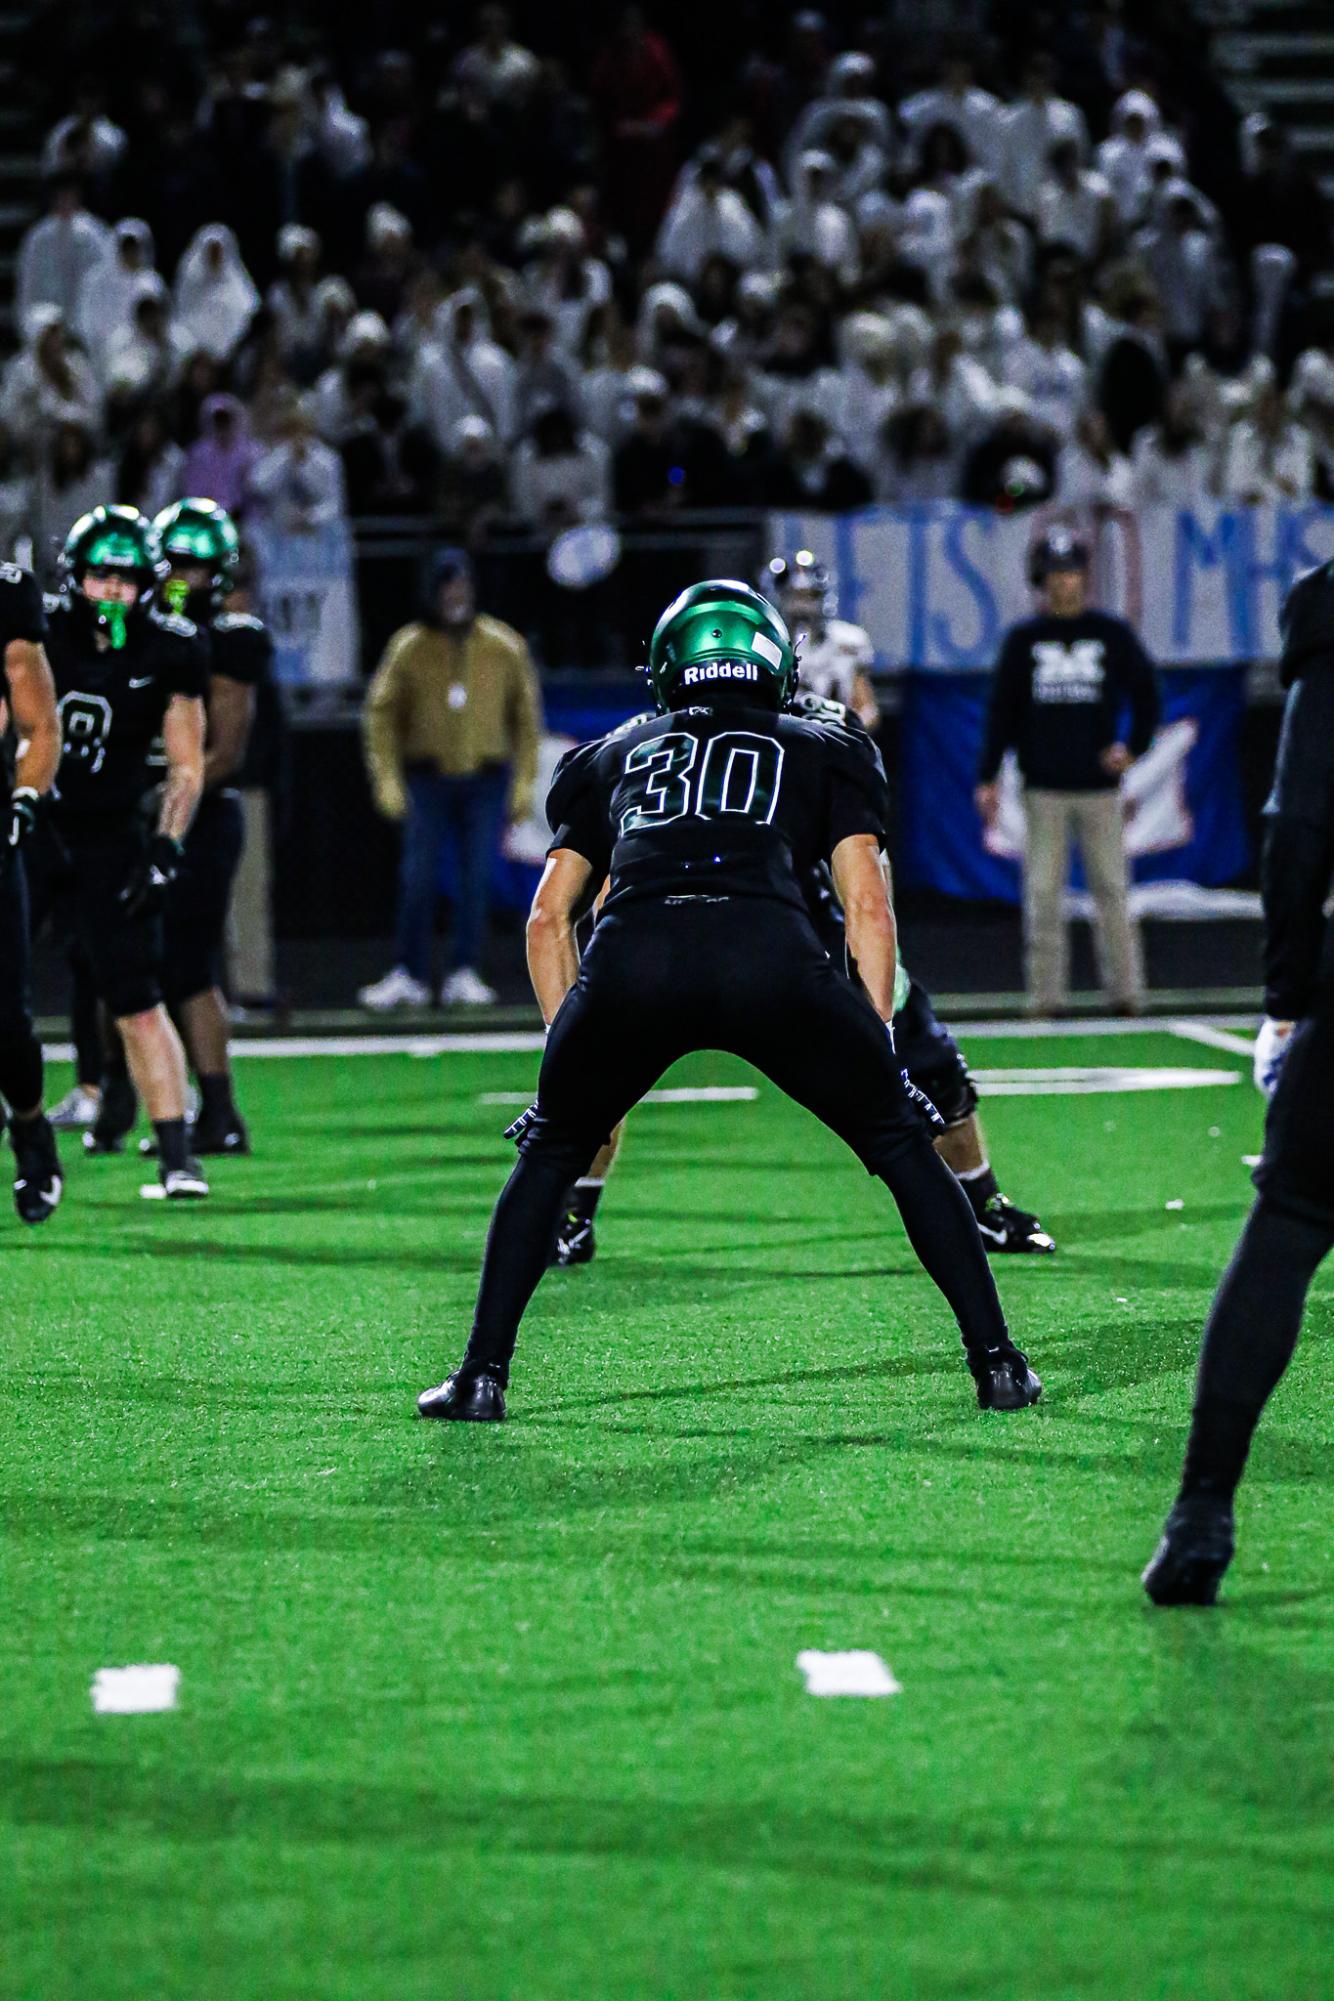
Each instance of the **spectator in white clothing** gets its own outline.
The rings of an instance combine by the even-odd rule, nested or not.
[[[1155,101],[1143,90],[1130,90],[1119,99],[1111,116],[1111,134],[1096,148],[1095,163],[1109,185],[1124,227],[1133,228],[1144,220],[1155,167],[1165,157],[1174,158],[1176,173],[1185,174],[1185,156],[1178,142],[1163,130],[1161,114]]]
[[[292,398],[283,423],[280,443],[261,457],[253,473],[252,494],[268,520],[285,534],[308,534],[345,517],[344,474],[338,454],[318,439],[311,414],[301,398]]]
[[[1291,417],[1277,384],[1272,364],[1264,359],[1252,364],[1250,373],[1254,386],[1245,411],[1233,425],[1224,451],[1222,489],[1225,497],[1251,504],[1304,502],[1312,496],[1315,473],[1314,453],[1310,431]]]
[[[1111,248],[1118,225],[1117,209],[1105,175],[1081,166],[1078,142],[1068,137],[1057,140],[1049,150],[1047,167],[1035,198],[1035,223],[1038,239],[1045,246],[1063,243],[1075,251],[1084,263],[1091,266],[1102,261]]]
[[[115,171],[127,149],[126,132],[106,115],[103,94],[97,85],[85,83],[78,89],[73,110],[50,131],[43,145],[40,165],[44,174],[70,173],[94,182],[103,180]]]
[[[1072,438],[1091,398],[1088,368],[1065,342],[1060,315],[1044,305],[1030,315],[1027,332],[1004,358],[1003,382],[1022,393],[1040,419],[1064,441]]]
[[[60,310],[51,305],[38,305],[28,317],[25,346],[7,363],[0,392],[0,417],[12,439],[33,451],[62,424],[75,424],[94,434],[101,419],[101,396],[88,359],[70,342]]]
[[[781,218],[780,235],[785,251],[807,254],[846,284],[855,281],[858,265],[858,236],[850,215],[837,199],[835,162],[829,153],[813,150],[801,156],[791,198]]]
[[[454,76],[463,85],[473,88],[492,105],[521,106],[530,94],[539,76],[540,64],[535,54],[512,38],[508,9],[501,4],[488,4],[477,10],[477,38],[461,52],[454,65]]]
[[[415,418],[424,425],[442,452],[448,452],[457,424],[466,416],[483,417],[504,446],[516,432],[516,370],[513,358],[484,332],[477,300],[470,293],[460,293],[447,300],[436,315],[436,335],[418,349],[409,382],[409,402]]]
[[[1135,506],[1189,505],[1217,491],[1220,453],[1209,437],[1200,412],[1199,399],[1186,379],[1180,378],[1168,387],[1160,422],[1143,427],[1134,438],[1131,451],[1132,484]]]
[[[946,124],[962,138],[973,161],[997,176],[1004,172],[1004,146],[1000,100],[974,84],[972,63],[956,54],[943,63],[937,84],[902,101],[898,108],[899,120],[905,131],[910,164],[916,168],[926,134],[936,125]]]
[[[604,520],[609,512],[611,499],[610,458],[606,446],[589,432],[578,433],[567,411],[558,405],[540,413],[513,457],[510,492],[512,509],[519,521],[543,534],[555,535],[579,523]]]
[[[228,361],[238,348],[260,304],[260,295],[242,260],[234,232],[225,225],[211,224],[198,231],[181,259],[174,285],[177,318],[191,348],[204,351],[220,361]]]
[[[1077,165],[1088,157],[1088,133],[1082,111],[1055,93],[1055,66],[1050,56],[1040,51],[1031,56],[1024,72],[1022,96],[1003,112],[1001,122],[1004,150],[1003,186],[1011,208],[1031,220],[1036,215],[1039,191],[1053,147],[1066,140],[1075,146]]]
[[[702,148],[689,179],[683,176],[660,228],[656,251],[657,262],[673,277],[693,285],[710,256],[722,255],[741,270],[757,265],[767,258],[764,231],[740,194],[724,183],[722,155],[717,147]]]
[[[170,292],[157,272],[145,272],[139,278],[129,322],[118,329],[102,351],[105,382],[109,397],[122,404],[148,395],[166,393],[175,382],[192,348],[172,317]]]
[[[67,174],[58,174],[49,181],[47,214],[29,228],[21,240],[18,255],[16,309],[19,325],[26,330],[33,310],[41,306],[55,307],[67,326],[76,326],[84,284],[90,272],[105,261],[111,246],[111,234],[106,225],[82,207],[79,180]]]
[[[154,241],[147,222],[129,217],[116,225],[107,256],[89,271],[82,284],[73,328],[91,355],[96,357],[100,346],[129,325],[141,278],[154,272]]]
[[[859,51],[849,51],[836,58],[827,69],[821,94],[809,102],[798,115],[784,144],[783,163],[786,176],[793,178],[802,154],[811,150],[830,150],[830,137],[836,128],[849,122],[857,129],[859,143],[869,145],[885,162],[890,159],[893,135],[889,109],[876,94],[876,67],[873,57]]]
[[[318,357],[322,346],[318,290],[322,242],[314,230],[299,224],[288,224],[278,233],[277,246],[280,275],[270,287],[265,301],[274,320],[279,349],[285,360],[301,378],[307,378]]]
[[[1154,283],[1161,304],[1163,329],[1170,352],[1182,353],[1201,344],[1216,310],[1224,301],[1224,271],[1218,250],[1187,182],[1175,180],[1164,192],[1160,219],[1137,232],[1133,241],[1135,250]]]
[[[1099,512],[1130,509],[1134,500],[1134,484],[1130,461],[1115,448],[1104,413],[1096,409],[1086,409],[1057,455],[1055,495],[1062,504]]]

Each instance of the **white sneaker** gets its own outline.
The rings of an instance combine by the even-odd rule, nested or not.
[[[496,991],[485,982],[472,967],[464,967],[455,970],[446,979],[442,987],[440,998],[442,1005],[486,1006],[495,1003],[498,997]]]
[[[96,1121],[100,1102],[100,1094],[81,1085],[75,1085],[48,1114],[51,1125],[57,1130],[83,1130],[91,1128]]]
[[[431,990],[399,965],[380,980],[359,990],[357,997],[360,1006],[380,1013],[399,1007],[425,1007],[431,1004]]]

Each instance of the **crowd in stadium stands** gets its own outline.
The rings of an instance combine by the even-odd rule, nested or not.
[[[188,491],[299,530],[341,515],[435,517],[475,547],[504,522],[541,532],[614,514],[650,524],[688,509],[811,508],[947,496],[988,503],[1334,498],[1334,369],[1311,280],[1329,266],[1329,225],[1318,188],[1275,125],[1234,114],[1208,70],[1204,38],[1173,5],[961,6],[945,15],[975,18],[966,53],[932,29],[940,8],[907,0],[873,23],[723,6],[720,59],[705,64],[695,9],[660,29],[630,5],[590,36],[557,10],[533,13],[530,47],[499,3],[429,26],[389,4],[375,45],[330,25],[333,9],[252,22],[230,5],[135,9],[109,45],[93,8],[59,9],[62,69],[50,86],[47,210],[20,246],[14,355],[0,376],[0,521],[5,539],[36,522],[42,548],[89,502],[113,495],[151,510]]]

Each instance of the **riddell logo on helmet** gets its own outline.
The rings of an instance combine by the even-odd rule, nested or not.
[[[722,680],[737,680],[757,682],[759,678],[759,671],[753,664],[736,661],[719,661],[686,668],[682,674],[681,681],[684,686],[691,686],[704,682]]]

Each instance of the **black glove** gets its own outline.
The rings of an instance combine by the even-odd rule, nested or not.
[[[39,804],[38,794],[30,788],[22,787],[15,790],[10,799],[7,817],[0,821],[4,841],[0,842],[0,878],[7,874],[17,853],[36,828]]]
[[[136,863],[118,899],[129,916],[150,914],[162,906],[178,868],[181,850],[178,842],[169,836],[158,832],[152,839],[146,854]]]

